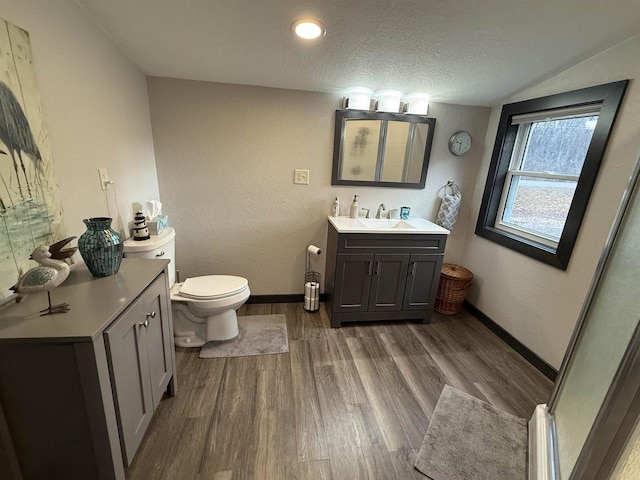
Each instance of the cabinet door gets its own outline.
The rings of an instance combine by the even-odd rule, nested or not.
[[[169,326],[171,319],[165,284],[165,278],[162,274],[145,292],[142,297],[145,312],[142,320],[147,326],[144,333],[150,375],[152,396],[154,409],[159,403],[172,375],[172,362],[171,349],[173,344]]]
[[[374,258],[374,267],[369,304],[369,311],[398,311],[402,309],[403,297],[404,293],[410,254],[376,254]]]
[[[423,310],[432,309],[439,281],[439,277],[443,259],[441,255],[412,254],[410,260],[409,267],[404,295],[403,310]]]
[[[339,312],[359,312],[368,310],[368,304],[374,255],[372,254],[337,254],[336,273],[336,280],[334,292],[334,311]]]
[[[145,318],[145,311],[142,299],[138,299],[135,303],[120,316],[105,332],[111,375],[111,379],[120,433],[120,439],[123,449],[124,459],[127,466],[131,463],[153,414],[153,405],[145,339],[146,330],[142,324]]]

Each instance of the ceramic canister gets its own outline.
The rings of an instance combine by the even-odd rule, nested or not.
[[[111,226],[112,219],[107,217],[95,217],[82,220],[87,227],[87,231],[81,235],[78,241],[78,247],[84,261],[92,275],[96,277],[105,277],[115,274],[119,270],[123,253],[123,242],[120,236]]]

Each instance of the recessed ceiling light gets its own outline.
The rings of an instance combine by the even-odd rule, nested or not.
[[[292,31],[299,37],[303,39],[310,40],[319,38],[324,36],[326,32],[324,25],[320,22],[316,20],[308,19],[303,19],[297,21],[293,23],[292,27]]]

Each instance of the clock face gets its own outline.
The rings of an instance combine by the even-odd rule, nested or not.
[[[472,140],[471,135],[467,132],[463,131],[459,131],[452,135],[449,141],[449,148],[451,152],[455,155],[460,156],[466,153],[470,150]]]

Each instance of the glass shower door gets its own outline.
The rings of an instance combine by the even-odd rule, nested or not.
[[[637,167],[608,243],[609,249],[603,255],[595,280],[581,316],[581,323],[577,330],[560,375],[556,389],[549,403],[549,410],[555,419],[558,480],[585,478],[581,471],[587,458],[593,453],[595,433],[589,434],[595,426],[602,427],[602,422],[596,422],[611,399],[612,388],[622,362],[634,337],[640,318],[640,196],[638,192]]]

